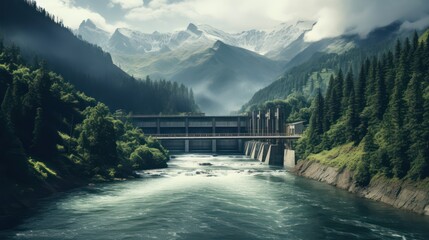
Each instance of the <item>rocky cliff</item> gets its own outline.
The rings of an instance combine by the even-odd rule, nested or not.
[[[383,177],[373,178],[367,187],[360,187],[355,184],[353,171],[345,169],[340,169],[324,165],[315,161],[300,160],[294,169],[294,172],[298,175],[319,181],[324,182],[356,194],[363,197],[388,204],[400,209],[412,211],[420,214],[429,215],[429,187],[427,183],[417,182],[413,182],[409,180],[402,180],[382,178]]]

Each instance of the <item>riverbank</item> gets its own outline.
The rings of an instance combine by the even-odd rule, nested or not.
[[[71,174],[67,174],[60,177],[50,178],[43,180],[39,179],[30,185],[21,185],[5,180],[0,183],[0,187],[2,188],[2,196],[0,196],[0,230],[11,228],[21,223],[23,218],[37,208],[37,205],[40,200],[62,192],[66,192],[78,188],[83,187],[97,183],[103,183],[128,180],[138,178],[141,176],[135,172],[134,172],[124,178],[103,179],[105,180],[95,179],[91,179],[82,175]],[[152,168],[155,169],[161,169],[165,167],[161,167],[159,168]]]
[[[0,229],[6,229],[17,225],[24,215],[28,214],[32,210],[34,209],[40,199],[48,197],[56,193],[63,192],[76,188],[84,186],[89,183],[89,179],[85,179],[68,175],[67,177],[43,180],[39,179],[30,185],[26,184],[19,184],[5,180],[0,185],[3,193],[0,199]]]
[[[22,239],[28,240],[51,239],[101,240],[132,239],[178,239],[197,240],[238,239],[254,240],[277,239],[374,239],[389,240],[393,238],[422,240],[429,239],[429,218],[394,209],[363,199],[339,189],[291,174],[280,167],[272,167],[241,155],[183,154],[172,158],[167,169],[146,171],[139,180],[123,181],[112,184],[97,184],[50,197],[36,206],[38,210],[25,218],[21,225],[6,231],[0,231],[0,239]]]
[[[429,179],[421,182],[415,182],[408,180],[389,179],[382,177],[376,177],[372,179],[368,186],[364,187],[357,186],[355,181],[354,172],[346,168],[342,168],[330,166],[311,160],[300,160],[292,171],[297,175],[323,182],[325,182],[338,188],[346,190],[359,196],[388,204],[396,208],[406,210],[425,215],[429,215]]]

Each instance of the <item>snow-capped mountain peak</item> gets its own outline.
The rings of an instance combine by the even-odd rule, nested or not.
[[[100,46],[104,46],[107,41],[108,41],[110,34],[102,29],[97,27],[94,22],[89,19],[82,21],[77,31],[78,35],[79,35],[85,40],[89,42]]]
[[[88,19],[87,20],[83,20],[79,27],[80,28],[84,27],[96,29],[97,28],[96,25],[91,21],[93,20]]]
[[[202,34],[202,30],[201,32],[196,25],[192,23],[190,23],[187,28],[186,30],[198,36],[199,36]]]
[[[197,49],[208,46],[212,46],[216,41],[221,41],[226,44],[250,50],[274,59],[282,60],[278,53],[300,37],[307,31],[311,30],[315,22],[309,21],[302,21],[283,23],[269,31],[255,30],[255,29],[244,31],[237,33],[229,33],[206,24],[198,25],[193,23],[189,23],[186,29],[170,33],[162,33],[155,31],[152,33],[144,33],[125,28],[118,28],[110,38],[108,33],[100,29],[90,19],[82,22],[78,32],[85,40],[99,45],[111,52],[138,53],[145,53],[161,51],[172,50],[185,46],[189,47]]]

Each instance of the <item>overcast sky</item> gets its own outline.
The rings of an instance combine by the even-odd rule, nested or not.
[[[252,29],[267,30],[283,22],[293,22],[299,20],[305,20],[318,21],[313,30],[306,35],[307,40],[312,41],[328,37],[334,37],[346,33],[357,33],[364,37],[374,28],[387,25],[397,20],[405,21],[403,27],[414,28],[421,28],[429,25],[429,1],[425,0],[36,0],[37,4],[63,20],[65,24],[75,30],[84,19],[91,19],[100,27],[110,32],[119,27],[125,27],[144,32],[151,32],[155,31],[166,32],[183,29],[191,22],[197,24],[207,24],[228,32],[237,32]]]

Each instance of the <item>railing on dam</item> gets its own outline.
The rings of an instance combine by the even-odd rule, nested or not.
[[[289,140],[299,139],[302,135],[290,135],[275,133],[262,133],[258,134],[246,133],[197,133],[193,134],[157,134],[149,135],[154,138],[160,140],[179,140],[202,139],[291,139]]]

